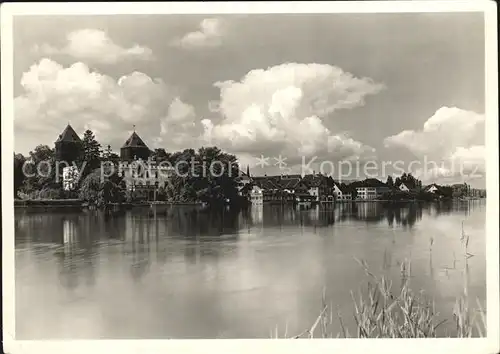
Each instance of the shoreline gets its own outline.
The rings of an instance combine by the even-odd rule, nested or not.
[[[24,200],[14,199],[14,209],[52,209],[59,208],[82,209],[80,210],[90,209],[88,203],[77,199],[51,199],[29,200]],[[337,204],[368,203],[399,204],[405,203],[436,202],[446,201],[451,202],[455,201],[460,202],[466,202],[487,199],[485,198],[469,198],[465,199],[459,198],[450,198],[452,199],[440,200],[435,200],[429,201],[416,199],[412,200],[379,200],[375,199],[371,200],[339,200],[327,203],[321,202],[306,203],[306,204],[317,205],[333,205]],[[156,201],[152,201],[149,202],[115,203],[110,203],[109,207],[113,208],[117,207],[121,207],[126,209],[131,208],[161,206],[206,206],[206,204],[199,202],[178,202]],[[259,204],[248,203],[249,206],[271,205],[292,205],[295,203],[289,202],[284,203],[274,202],[266,202]]]

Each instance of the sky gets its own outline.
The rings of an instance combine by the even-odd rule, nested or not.
[[[19,16],[14,18],[15,151],[26,155],[40,143],[51,146],[69,122],[81,136],[86,129],[91,129],[102,146],[110,145],[117,152],[135,128],[149,147],[173,151],[214,145],[237,156],[242,166],[249,165],[252,175],[318,172],[353,179],[411,172],[425,182],[447,183],[466,182],[479,187],[484,186],[485,154],[485,92],[484,21],[482,13],[411,13],[371,14],[176,15],[48,16]]]

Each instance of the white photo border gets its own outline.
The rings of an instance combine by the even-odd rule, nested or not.
[[[147,3],[4,3],[1,7],[1,36],[2,104],[1,108],[2,154],[2,200],[3,324],[4,352],[9,353],[107,353],[111,352],[130,353],[205,353],[209,352],[232,353],[280,352],[287,353],[319,353],[330,352],[353,353],[371,352],[390,353],[452,352],[459,353],[495,353],[499,351],[499,256],[498,187],[499,183],[498,166],[498,107],[497,26],[496,1],[471,0],[467,1],[363,1],[327,2],[275,2]],[[487,163],[486,186],[488,192],[486,221],[487,287],[487,337],[468,339],[346,339],[278,340],[274,339],[248,340],[93,340],[24,341],[15,340],[14,218],[12,155],[14,150],[13,109],[13,57],[12,20],[14,16],[33,15],[176,14],[195,14],[332,13],[402,13],[407,12],[415,13],[426,12],[483,12],[485,21],[485,55],[486,139]]]

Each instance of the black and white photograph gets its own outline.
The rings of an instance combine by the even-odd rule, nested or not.
[[[4,317],[4,340],[12,341],[11,353],[26,352],[15,342],[126,340],[275,340],[308,352],[306,343],[370,343],[371,338],[412,338],[427,346],[425,338],[437,338],[458,348],[472,348],[483,354],[498,352],[498,131],[496,9],[495,2],[455,2],[424,1],[400,2],[366,2],[340,3],[184,3],[135,3],[129,12],[125,3],[67,5],[2,5],[2,214],[3,267]],[[432,12],[432,3],[440,3],[442,8]],[[402,346],[397,352],[419,349]]]

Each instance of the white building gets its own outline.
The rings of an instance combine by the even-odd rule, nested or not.
[[[263,204],[263,189],[258,186],[254,185],[251,191],[250,192],[250,200],[253,205],[259,205]]]
[[[76,188],[78,180],[79,174],[79,172],[77,166],[69,166],[63,168],[62,177],[63,175],[63,189],[68,191],[69,190],[73,190]]]
[[[367,200],[372,200],[377,198],[377,188],[375,187],[357,187],[356,189],[357,193],[357,197],[358,199]]]
[[[438,190],[437,186],[434,184],[433,184],[427,188],[426,191],[430,193],[436,193]]]
[[[411,190],[403,183],[401,183],[401,185],[399,187],[400,190],[404,192],[408,192]]]
[[[314,201],[319,201],[319,187],[315,186],[313,187],[309,187],[308,192],[313,198],[314,196]]]
[[[151,159],[146,161],[141,159],[130,162],[121,162],[119,166],[119,174],[122,175],[128,189],[143,188],[148,188],[152,189],[157,188],[165,188],[168,184],[168,182],[174,172],[174,168],[167,164],[157,164]]]

